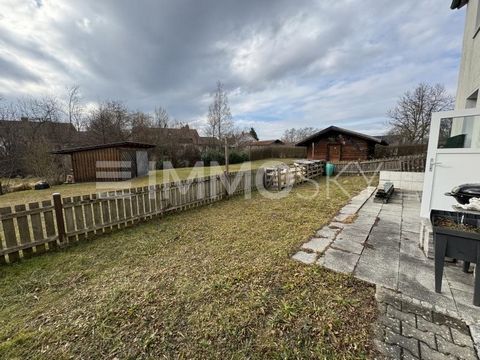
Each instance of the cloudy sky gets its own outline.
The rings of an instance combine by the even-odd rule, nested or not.
[[[217,80],[221,80],[228,91],[233,115],[238,127],[255,127],[261,138],[280,137],[286,128],[310,126],[319,128],[335,125],[373,134],[385,133],[386,112],[404,91],[423,81],[443,83],[454,94],[456,85],[465,12],[449,10],[450,0],[334,0],[164,0],[160,1],[102,0],[0,0],[0,95],[8,99],[28,95],[61,94],[69,85],[78,84],[85,102],[93,103],[108,99],[120,99],[133,109],[151,111],[157,106],[164,106],[173,117],[199,127],[204,123],[211,95]]]

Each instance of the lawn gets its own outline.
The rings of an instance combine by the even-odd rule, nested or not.
[[[146,176],[133,179],[132,181],[115,182],[113,187],[104,187],[105,184],[100,183],[101,189],[96,182],[58,185],[45,190],[31,190],[8,193],[4,195],[0,196],[0,207],[11,206],[18,204],[24,204],[32,202],[39,202],[43,200],[50,200],[53,192],[58,192],[65,197],[71,196],[88,195],[103,191],[145,186],[149,185],[150,178]],[[179,179],[183,179],[220,174],[224,172],[226,166],[214,166],[212,167],[198,167],[178,168],[174,170]],[[293,163],[294,159],[267,159],[237,164],[229,165],[229,171],[233,172],[240,170],[242,166],[251,167],[251,169],[256,169],[267,166],[272,163],[282,163],[289,164]],[[173,182],[172,170],[159,170],[155,172],[155,178],[156,183],[162,183],[167,177]],[[32,178],[30,179],[12,179],[9,183],[19,184],[23,182],[34,183],[40,179]],[[5,185],[8,180],[4,179],[0,179]]]
[[[34,358],[47,359],[78,358],[201,358],[205,359],[284,358],[360,359],[372,357],[371,325],[375,317],[374,288],[352,277],[331,272],[318,266],[306,266],[289,258],[315,230],[328,222],[348,199],[338,188],[332,186],[330,199],[326,198],[325,178],[320,181],[320,193],[315,198],[305,199],[315,193],[315,187],[308,183],[294,189],[289,196],[279,200],[269,200],[254,192],[251,200],[238,197],[186,212],[174,214],[75,245],[66,249],[0,268],[0,358]],[[366,186],[361,177],[351,177],[339,181],[353,195]]]

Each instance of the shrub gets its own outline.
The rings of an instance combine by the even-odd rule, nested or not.
[[[232,164],[242,163],[249,160],[248,154],[244,152],[233,150],[229,153],[229,163]]]
[[[221,165],[225,164],[225,157],[223,151],[216,149],[208,149],[202,154],[201,158],[205,165],[205,166],[209,166],[212,162],[216,162]]]

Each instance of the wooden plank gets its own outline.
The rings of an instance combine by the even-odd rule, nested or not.
[[[108,194],[107,193],[103,193],[100,195],[101,201],[102,220],[102,224],[103,232],[107,233],[111,231],[112,227],[108,225],[110,222],[110,212],[109,207]]]
[[[108,193],[109,201],[108,200],[110,211],[110,222],[113,223],[117,223],[118,219],[117,201],[115,197],[116,194],[115,191],[112,191]],[[113,226],[114,229],[118,229],[120,225],[115,225],[117,226]]]
[[[20,244],[25,245],[31,243],[31,239],[29,223],[27,215],[21,215],[16,218],[17,222],[17,228],[18,228]],[[33,256],[33,247],[25,247],[22,252],[23,252],[23,257],[27,258]],[[15,205],[15,212],[23,212],[27,209],[25,205],[21,204],[22,205]]]
[[[124,209],[126,224],[129,225],[133,224],[132,206],[131,193],[130,189],[124,189],[123,193],[125,198],[124,199]]]
[[[91,197],[92,204],[93,218],[93,222],[94,228],[98,228],[103,224],[102,215],[101,201],[97,196],[97,194],[92,194]],[[103,233],[103,228],[101,228],[97,231],[93,231],[95,232],[95,234]]]
[[[49,209],[47,210],[43,213],[43,215],[45,226],[45,230],[47,238],[52,238],[56,236],[57,234],[57,228],[55,225],[54,211],[50,210],[52,203],[50,200],[44,200],[46,201],[42,201],[42,207]],[[47,242],[48,248],[51,249],[56,248],[58,244],[57,245],[57,240],[54,240]]]
[[[144,217],[146,218],[149,218],[148,214],[150,213],[150,204],[148,187],[143,187],[142,189],[144,208],[145,206],[145,214],[148,215]]]
[[[5,240],[6,249],[12,248],[18,246],[17,238],[14,221],[11,217],[7,219],[3,219],[2,222],[3,232],[3,236]],[[18,250],[9,254],[8,255],[8,262],[14,262],[20,259],[20,254]],[[11,207],[4,207],[0,209],[0,215],[7,215],[12,213]]]
[[[85,233],[86,235],[87,230],[85,227],[85,223],[83,211],[83,207],[81,203],[82,198],[80,197],[82,196],[75,196],[74,198],[73,196],[74,209],[75,219],[76,229],[79,233],[78,238],[78,240],[84,240],[86,237]],[[84,230],[84,233],[80,232]]]
[[[64,207],[65,228],[67,241],[69,242],[72,241],[76,241],[77,238],[76,235],[69,236],[69,233],[73,233],[76,231],[75,227],[75,223],[73,207]],[[67,197],[63,198],[63,204],[66,205],[71,205],[72,203],[72,198],[70,197]]]
[[[138,213],[138,217],[140,220],[144,220],[145,218],[144,214],[145,214],[144,200],[142,188],[141,187],[137,187],[136,190],[138,205],[138,209],[137,207]]]
[[[33,239],[36,243],[44,239],[43,229],[41,216],[39,213],[35,213],[31,215],[31,223],[32,227]],[[41,244],[35,247],[35,249],[38,254],[42,253],[46,251],[46,246],[45,244]],[[39,209],[40,207],[38,202],[32,202],[34,203],[29,203],[28,208],[31,209]]]
[[[82,196],[82,202],[84,202],[83,208],[84,212],[85,220],[86,237],[89,238],[93,237],[94,233],[93,229],[94,227],[94,218],[93,209],[91,201],[91,196],[89,195],[86,195]]]
[[[120,222],[120,227],[122,228],[126,226],[126,223],[124,222],[125,218],[125,201],[123,195],[123,190],[117,190],[116,193],[117,199],[118,219]]]

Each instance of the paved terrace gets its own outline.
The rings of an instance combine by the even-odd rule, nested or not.
[[[352,199],[329,225],[322,228],[294,255],[293,259],[309,264],[321,265],[338,272],[348,273],[360,279],[377,285],[377,299],[380,314],[376,332],[376,341],[379,348],[385,355],[397,359],[477,359],[474,343],[478,344],[480,339],[480,308],[472,306],[473,294],[473,274],[463,274],[460,264],[449,264],[445,266],[442,293],[437,295],[434,290],[434,261],[425,257],[418,245],[420,226],[420,193],[397,190],[388,204],[374,202],[372,195],[376,188],[369,187]]]

